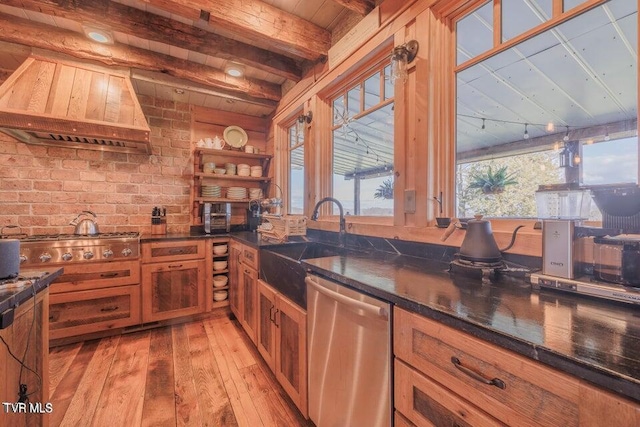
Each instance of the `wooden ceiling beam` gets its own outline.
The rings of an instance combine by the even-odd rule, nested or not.
[[[290,55],[314,61],[326,56],[331,45],[331,34],[326,30],[308,21],[258,0],[142,0],[147,4],[197,22],[203,16],[208,17],[209,25],[232,33],[259,46],[268,45],[270,50],[275,50],[286,55]]]
[[[302,70],[293,59],[212,33],[203,29],[111,1],[95,0],[78,0],[62,3],[58,0],[3,0],[3,4],[81,22],[89,23],[111,30],[133,35],[145,39],[164,43],[169,45],[215,57],[234,61],[297,82],[301,79]]]
[[[66,54],[80,59],[96,61],[105,65],[135,68],[150,71],[158,71],[178,78],[212,87],[247,99],[255,103],[260,100],[279,101],[281,97],[281,87],[275,84],[253,79],[228,77],[224,72],[214,68],[166,55],[151,52],[147,50],[118,44],[104,45],[91,41],[80,34],[5,14],[0,14],[0,40]]]
[[[336,3],[363,16],[367,15],[367,14],[373,10],[374,6],[374,2],[371,0],[332,0]]]

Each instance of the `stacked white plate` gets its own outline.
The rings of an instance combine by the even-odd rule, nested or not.
[[[213,173],[216,166],[214,162],[208,162],[203,165],[203,172],[208,173]]]
[[[258,188],[250,188],[249,191],[249,198],[253,200],[254,199],[261,199],[262,197],[262,189]]]
[[[250,169],[250,176],[253,177],[262,177],[263,171],[262,166],[251,166]]]
[[[227,190],[227,198],[230,199],[239,200],[248,198],[247,197],[247,189],[243,187],[229,187]]]
[[[237,168],[235,164],[231,163],[225,163],[226,174],[229,175],[236,175],[236,172]]]
[[[243,176],[247,177],[250,176],[251,170],[249,165],[247,164],[238,164],[237,167],[237,172],[238,176]]]
[[[221,192],[221,187],[217,185],[202,185],[201,191],[203,197],[218,198],[220,198],[222,193]]]

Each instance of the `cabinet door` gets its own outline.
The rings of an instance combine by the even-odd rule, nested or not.
[[[500,426],[504,425],[491,417],[476,407],[435,382],[422,375],[397,359],[395,359],[394,382],[394,406],[401,414],[405,416],[416,426],[420,427],[445,426],[457,427],[478,426]]]
[[[276,312],[274,318],[276,329],[276,377],[285,390],[306,418],[308,410],[307,387],[306,323],[306,312],[289,300],[278,294],[276,298]]]
[[[180,240],[176,241],[161,241],[142,244],[142,263],[171,262],[182,260],[205,259],[206,245],[205,240]]]
[[[204,290],[205,276],[205,260],[197,261],[181,261],[169,263],[143,265],[142,269],[143,301],[143,321],[148,322],[168,319],[200,313],[205,310],[205,294]]]
[[[276,310],[276,293],[274,289],[269,286],[262,280],[258,280],[258,293],[257,298],[258,302],[257,306],[258,310],[257,340],[256,344],[260,353],[273,372],[275,370],[276,333],[275,328],[274,317]]]
[[[239,262],[240,253],[241,249],[233,242],[231,242],[229,248],[229,290],[230,308],[232,312],[241,323],[242,319],[243,305],[242,307],[243,295],[242,276],[240,273],[241,266]]]
[[[135,285],[85,291],[51,294],[50,299],[49,316],[50,340],[80,335],[139,324],[141,320],[140,309],[140,285]]]
[[[65,265],[63,274],[53,282],[50,288],[50,293],[57,293],[75,291],[91,290],[109,287],[127,285],[140,284],[140,264],[138,260],[133,261],[123,261],[103,263],[98,263],[86,265],[78,264]]]
[[[257,271],[245,266],[241,266],[241,270],[243,289],[243,311],[241,323],[246,332],[255,345],[256,341],[257,311]]]

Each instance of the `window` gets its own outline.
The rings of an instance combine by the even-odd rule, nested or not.
[[[301,126],[296,120],[296,123],[288,128],[289,171],[288,200],[288,214],[304,214],[304,184],[305,180],[304,155],[304,142],[305,136],[304,125]]]
[[[496,49],[497,53],[479,62],[461,67],[456,72],[456,111],[457,215],[467,217],[479,212],[488,216],[536,217],[535,193],[540,185],[563,183],[581,186],[638,182],[637,93],[637,3],[623,0],[609,0],[507,49]],[[470,51],[463,45],[468,35],[457,34],[458,51]],[[508,3],[513,7],[523,2],[502,2],[503,7]],[[503,8],[503,14],[516,9]],[[597,219],[598,213],[592,213],[592,219]],[[545,2],[535,2],[542,8]],[[503,21],[507,21],[512,18],[505,15]]]
[[[394,121],[393,86],[388,81],[390,67],[381,64],[356,82],[349,84],[346,90],[336,95],[331,101],[333,109],[333,125],[332,129],[333,149],[333,196],[341,202],[345,210],[345,214],[368,216],[393,216],[393,181]]]

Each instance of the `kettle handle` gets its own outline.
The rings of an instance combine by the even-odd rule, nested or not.
[[[443,242],[447,240],[449,236],[453,233],[456,228],[462,228],[461,225],[460,221],[456,218],[452,218],[452,219],[449,225],[444,232],[440,239]]]
[[[88,210],[84,210],[80,213],[82,214],[83,213],[92,215],[95,218],[97,218],[96,214],[93,212]]]
[[[526,226],[524,225],[518,225],[514,230],[512,234],[511,240],[510,242],[505,248],[499,249],[501,253],[502,252],[506,251],[509,249],[514,245],[516,238],[516,237],[518,230]]]

